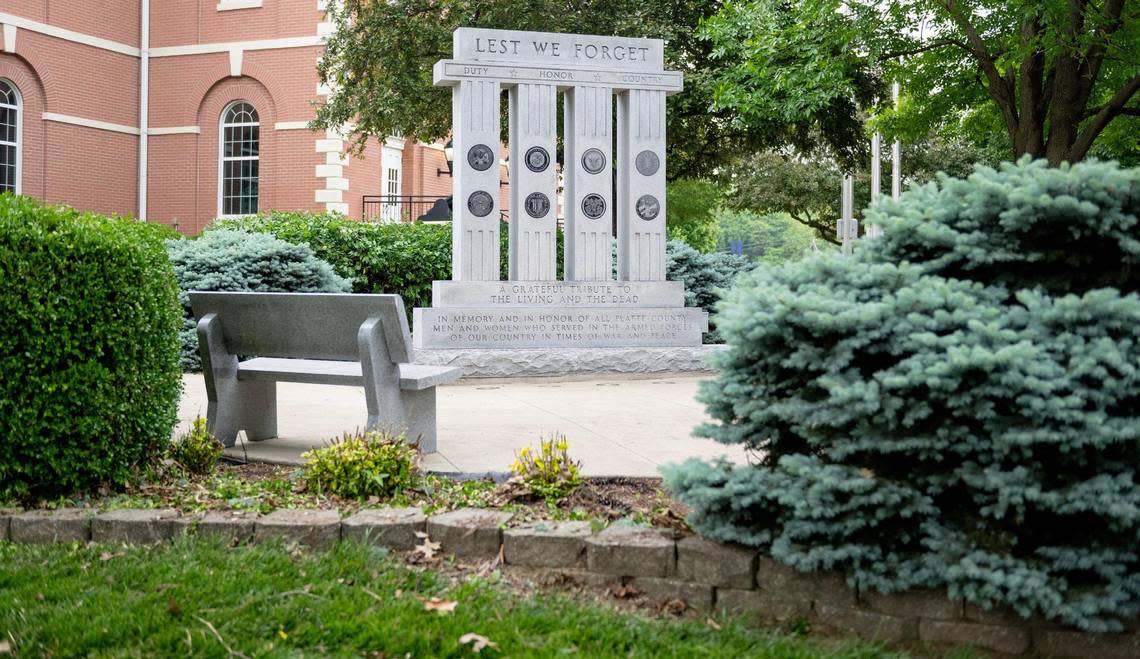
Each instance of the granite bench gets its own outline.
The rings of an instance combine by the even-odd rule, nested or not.
[[[299,293],[189,292],[195,318],[208,400],[207,428],[228,447],[235,443],[238,432],[244,430],[249,441],[257,441],[277,437],[276,382],[290,382],[364,387],[368,413],[365,429],[386,429],[418,440],[425,454],[436,451],[436,386],[456,381],[462,374],[462,368],[412,363],[414,355],[405,309],[399,295]]]

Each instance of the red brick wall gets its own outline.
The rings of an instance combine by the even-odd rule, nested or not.
[[[344,169],[344,177],[349,179],[349,189],[344,191],[343,200],[349,205],[347,217],[357,219],[361,218],[363,213],[362,202],[363,195],[373,195],[384,194],[382,187],[382,152],[380,142],[375,139],[368,139],[364,151],[358,156],[353,156],[349,159],[349,163]]]
[[[248,100],[258,109],[261,126],[259,209],[325,210],[313,197],[328,182],[315,174],[317,166],[327,163],[326,154],[317,152],[315,143],[325,132],[302,129],[275,130],[276,122],[294,124],[311,120],[317,92],[316,63],[324,48],[309,46],[242,51],[241,76],[232,78],[228,51],[171,55],[158,51],[150,61],[149,127],[199,130],[174,134],[151,134],[148,139],[148,219],[176,225],[183,233],[197,233],[214,219],[218,209],[219,123],[222,109],[234,100]],[[44,112],[138,128],[139,58],[19,28],[15,54],[0,53],[0,76],[13,80],[23,96],[21,187],[26,194],[104,212],[136,213],[138,136],[42,119]],[[265,0],[261,8],[218,12],[218,0],[151,0],[151,49],[194,45],[313,37],[323,16],[314,0]],[[4,0],[0,11],[131,46],[139,46],[141,0]],[[451,192],[451,177],[435,175],[437,169],[447,171],[442,150],[425,148],[409,140],[403,151],[403,194],[445,196]],[[361,156],[349,159],[341,175],[349,182],[342,194],[351,217],[360,217],[362,195],[383,193],[380,142],[372,139]]]
[[[201,43],[245,41],[316,35],[316,25],[324,14],[317,9],[317,0],[264,0],[263,7],[239,10],[217,11],[218,0],[151,0],[151,48]]]
[[[21,97],[20,135],[21,193],[43,199],[45,191],[44,163],[45,157],[44,146],[44,123],[41,118],[44,107],[44,91],[40,80],[30,65],[17,55],[0,53],[0,77],[11,81],[17,88]]]
[[[64,203],[79,208],[106,214],[137,215],[138,136],[49,121],[44,123],[44,167],[46,184],[43,199],[52,203]]]

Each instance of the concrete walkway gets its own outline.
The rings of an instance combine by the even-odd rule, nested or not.
[[[743,463],[744,451],[690,435],[694,427],[706,420],[703,406],[694,400],[698,382],[706,376],[685,375],[640,379],[620,375],[610,379],[566,380],[552,379],[472,380],[438,388],[438,452],[425,456],[424,468],[435,471],[474,473],[507,471],[516,450],[557,432],[565,435],[570,443],[571,455],[582,462],[584,475],[656,476],[660,465],[693,457],[711,458],[722,455]],[[256,461],[299,464],[301,453],[334,437],[362,426],[367,416],[362,388],[278,383],[279,438],[259,442],[240,442],[226,453]],[[179,432],[183,432],[195,415],[205,415],[207,403],[202,375],[184,375],[185,391],[181,403]]]

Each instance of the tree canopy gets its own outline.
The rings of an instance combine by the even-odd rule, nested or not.
[[[730,206],[763,214],[782,213],[815,230],[822,239],[836,243],[836,221],[840,214],[840,188],[844,169],[837,159],[826,153],[809,154],[766,151],[746,157],[724,171],[722,175],[731,192],[726,200]],[[922,183],[934,179],[939,171],[954,177],[966,177],[975,163],[996,164],[1000,159],[993,152],[978,148],[968,141],[927,138],[903,144],[901,155],[903,185]],[[856,217],[860,217],[871,200],[871,189],[869,163],[862,158],[850,170],[855,179],[855,200]],[[883,195],[889,195],[891,164],[886,152],[890,147],[885,145],[881,185]]]
[[[903,0],[749,0],[727,3],[718,14],[703,23],[701,34],[713,43],[712,58],[719,63],[714,92],[714,108],[734,110],[735,123],[743,128],[773,120],[801,123],[815,117],[820,126],[855,121],[861,109],[881,116],[880,126],[889,137],[917,138],[933,130],[968,137],[977,144],[992,143],[997,133],[1011,156],[1047,157],[1051,164],[1078,161],[1090,154],[1120,158],[1126,162],[1139,159],[1140,108],[1134,100],[1140,85],[1140,13],[1134,0]],[[835,144],[837,155],[849,165],[860,150],[861,134],[850,144]],[[901,82],[904,96],[897,110],[892,110],[889,81]]]
[[[832,145],[857,144],[863,131],[861,122],[853,118],[845,100],[834,100],[833,105],[843,110],[822,121],[816,116],[771,115],[742,122],[736,120],[737,109],[723,104],[714,108],[713,95],[727,62],[713,57],[714,44],[698,34],[698,26],[723,8],[719,0],[664,0],[656,3],[637,0],[346,0],[331,7],[330,20],[336,25],[318,70],[321,81],[334,90],[328,103],[318,108],[315,127],[351,127],[350,141],[358,148],[366,138],[399,135],[429,142],[447,136],[451,125],[450,90],[432,85],[432,66],[437,60],[451,57],[451,33],[458,26],[664,38],[666,68],[684,72],[685,90],[668,98],[668,179],[707,175],[742,154],[789,143],[808,150],[822,143]]]

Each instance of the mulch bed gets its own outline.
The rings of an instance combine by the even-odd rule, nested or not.
[[[511,525],[552,518],[594,519],[607,522],[625,518],[631,518],[660,527],[689,532],[683,520],[689,509],[673,499],[663,490],[660,478],[646,477],[583,478],[584,483],[552,508],[545,501],[531,496],[515,480],[496,484],[490,479],[479,479],[473,501],[462,502],[456,495],[438,495],[428,487],[405,492],[406,504],[442,510],[469,505],[490,508],[507,507],[514,515]],[[254,463],[237,463],[222,461],[211,478],[172,479],[130,488],[127,494],[147,497],[157,507],[216,509],[251,507],[253,497],[262,507],[336,508],[346,512],[386,504],[378,498],[362,501],[311,492],[300,475],[299,467]],[[210,488],[210,480],[217,477],[239,480],[247,484],[288,481],[292,484],[284,491],[262,491],[256,497],[242,496],[226,499]]]

